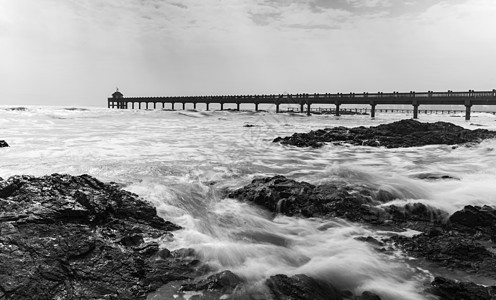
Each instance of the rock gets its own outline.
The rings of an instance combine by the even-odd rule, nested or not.
[[[0,140],[0,147],[9,147],[9,146],[6,141],[2,140]]]
[[[410,221],[410,227],[420,225],[411,223],[416,222],[438,223],[447,218],[447,214],[419,203],[415,204],[408,204],[404,207],[389,206],[379,207],[384,202],[396,199],[401,196],[378,188],[348,185],[340,182],[328,183],[316,186],[305,182],[298,182],[279,175],[272,177],[255,179],[248,185],[242,188],[228,192],[228,197],[234,198],[245,201],[253,202],[275,213],[280,213],[290,216],[313,217],[340,217],[356,222],[380,225],[393,221],[397,224],[403,224]]]
[[[496,132],[483,129],[470,130],[447,122],[423,123],[412,119],[409,119],[367,128],[362,126],[353,128],[340,127],[328,128],[312,131],[308,133],[296,133],[289,137],[278,137],[272,142],[278,142],[285,145],[291,145],[301,147],[320,147],[326,143],[346,143],[354,145],[391,148],[408,147],[415,147],[427,145],[440,144],[451,145],[478,142],[484,139],[496,137]]]
[[[496,243],[496,211],[493,207],[485,206],[481,207],[468,205],[461,210],[456,212],[449,217],[449,221],[452,228],[458,231],[466,232],[471,234],[484,235],[487,239],[491,239]]]
[[[455,281],[440,277],[436,277],[431,284],[431,289],[430,287],[429,292],[435,295],[440,297],[440,300],[456,300],[460,299],[467,300],[494,300],[496,297],[496,286],[483,286],[470,282],[461,282]]]
[[[341,293],[333,286],[323,281],[317,280],[302,274],[295,275],[291,277],[279,274],[279,275],[272,276],[264,282],[269,289],[273,300],[317,300],[321,299],[330,300],[339,300],[343,299]]]
[[[364,291],[361,296],[361,300],[381,300],[381,298],[376,294],[368,291]]]
[[[238,284],[242,283],[242,280],[236,275],[230,271],[227,270],[222,272],[212,275],[205,279],[198,281],[194,283],[183,285],[181,288],[182,291],[216,291],[222,294],[231,293]]]
[[[483,276],[496,276],[496,255],[490,251],[482,244],[474,239],[473,235],[449,230],[447,229],[441,230],[438,228],[430,232],[417,235],[412,237],[396,236],[389,239],[397,244],[403,251],[415,257],[426,259],[448,269],[454,269],[477,274]]]
[[[460,180],[460,178],[455,177],[449,174],[438,173],[432,172],[428,172],[424,173],[421,173],[415,174],[410,177],[412,177],[424,180]]]
[[[169,281],[194,278],[199,261],[193,256],[180,256],[175,252],[166,256],[163,249],[158,256],[159,245],[151,239],[172,237],[171,232],[180,227],[158,217],[155,208],[135,195],[123,190],[114,184],[105,184],[88,175],[75,176],[54,174],[38,178],[30,176],[15,176],[0,182],[0,270],[0,290],[6,299],[145,299],[147,294]]]

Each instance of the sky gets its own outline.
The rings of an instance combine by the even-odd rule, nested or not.
[[[0,105],[107,106],[106,99],[118,88],[126,96],[156,96],[356,92],[435,91],[491,90],[496,88],[496,0],[186,0],[0,0]]]

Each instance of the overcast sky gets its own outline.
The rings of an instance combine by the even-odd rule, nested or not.
[[[126,96],[216,95],[214,94],[349,92],[453,90],[491,90],[496,87],[496,0],[183,0],[0,0],[0,104],[17,105],[81,105],[106,106],[106,99],[118,88]]]

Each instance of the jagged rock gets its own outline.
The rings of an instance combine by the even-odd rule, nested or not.
[[[466,206],[449,217],[450,224],[452,228],[458,231],[466,232],[478,236],[483,236],[496,242],[496,211],[493,207],[485,206],[481,207],[468,205]]]
[[[359,300],[381,300],[381,298],[376,294],[368,291],[364,291],[361,296],[361,299]]]
[[[483,286],[470,282],[459,282],[440,277],[436,277],[431,284],[432,287],[428,290],[433,294],[440,297],[440,300],[457,300],[461,299],[466,300],[492,300],[496,299],[496,286]]]
[[[475,240],[471,234],[463,233],[447,229],[435,228],[430,232],[421,234],[411,237],[399,236],[391,237],[390,240],[396,243],[402,250],[415,257],[424,258],[439,265],[447,268],[460,270],[471,273],[476,273],[483,276],[496,276],[496,255],[479,242]]]
[[[0,140],[0,147],[9,147],[8,143],[6,141],[2,140]]]
[[[223,294],[227,293],[231,293],[236,286],[243,281],[235,274],[227,270],[222,272],[212,275],[207,278],[194,283],[186,284],[181,287],[181,291],[215,291]]]
[[[153,239],[160,237],[165,238],[173,236],[170,232],[179,227],[158,217],[155,208],[133,194],[120,189],[116,184],[105,184],[87,175],[75,176],[55,174],[43,177],[15,176],[0,182],[0,289],[5,299],[145,299],[147,294],[169,281],[193,278],[199,260],[191,256],[187,257],[178,251],[158,256],[159,246]]]
[[[447,122],[424,123],[411,119],[409,119],[367,128],[362,126],[353,128],[339,127],[321,129],[304,133],[296,133],[288,137],[278,137],[272,142],[278,142],[285,145],[292,145],[300,147],[320,147],[326,143],[346,143],[354,145],[391,148],[408,147],[413,147],[436,144],[444,144],[448,145],[461,144],[473,142],[479,142],[484,139],[496,137],[496,132],[483,129],[470,130]]]
[[[302,274],[298,274],[290,277],[280,274],[278,275],[272,276],[265,282],[270,291],[273,300],[320,300],[318,299],[327,300],[339,300],[343,299],[341,293],[333,286],[323,281],[317,280]]]
[[[316,186],[305,182],[298,182],[279,175],[272,177],[254,179],[248,186],[229,192],[228,197],[255,203],[266,208],[271,211],[291,216],[314,217],[341,217],[351,221],[367,223],[377,225],[394,222],[398,224],[410,223],[409,227],[419,227],[414,222],[438,223],[447,218],[447,214],[439,210],[430,208],[422,204],[408,204],[403,207],[391,206],[378,207],[382,203],[396,199],[401,196],[381,189],[362,186],[352,186],[337,182],[324,184]]]

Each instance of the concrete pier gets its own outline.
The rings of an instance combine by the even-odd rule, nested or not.
[[[333,94],[329,93],[321,94],[290,94],[268,95],[234,95],[163,97],[124,97],[122,93],[117,90],[108,100],[108,108],[127,109],[131,102],[131,108],[135,110],[135,102],[140,110],[144,102],[147,110],[151,102],[156,110],[157,103],[161,103],[163,109],[166,103],[170,103],[174,111],[174,103],[182,103],[182,108],[186,110],[186,103],[192,103],[195,110],[198,103],[206,103],[206,110],[210,109],[210,104],[215,103],[220,104],[220,110],[224,110],[224,104],[235,104],[238,111],[241,104],[254,104],[255,110],[259,112],[259,104],[271,104],[276,106],[276,113],[281,112],[280,104],[288,104],[299,105],[300,114],[305,112],[305,104],[307,116],[312,114],[312,105],[322,104],[335,105],[335,114],[339,116],[343,106],[350,105],[370,105],[370,117],[375,118],[377,105],[411,105],[413,109],[413,118],[418,118],[419,107],[423,105],[456,105],[465,106],[465,119],[470,121],[472,105],[496,105],[496,88],[491,91],[482,91],[454,92],[450,90],[446,92],[436,92],[432,91],[422,92],[411,91],[402,93],[398,92],[386,93],[382,92],[372,93],[351,93],[347,94],[341,93]]]

